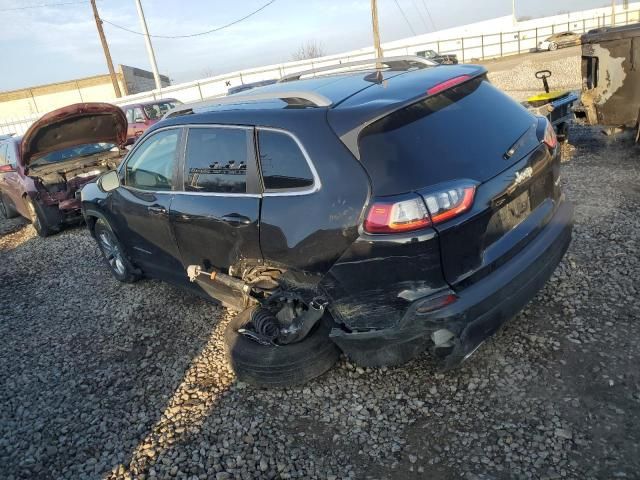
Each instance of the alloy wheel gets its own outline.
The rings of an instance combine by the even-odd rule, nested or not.
[[[126,269],[121,250],[115,238],[111,232],[105,231],[101,231],[98,237],[100,247],[109,265],[118,275],[123,276],[126,274]]]

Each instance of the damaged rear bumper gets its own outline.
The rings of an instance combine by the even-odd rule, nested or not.
[[[378,366],[399,364],[409,360],[432,345],[431,334],[439,330],[446,329],[454,334],[453,349],[445,361],[447,366],[452,367],[464,360],[485,340],[497,331],[501,325],[517,314],[536,294],[550,277],[570,244],[572,231],[573,207],[569,202],[563,200],[547,225],[528,246],[509,261],[481,280],[457,293],[456,301],[436,311],[421,316],[417,311],[423,300],[413,302],[397,327],[361,332],[348,332],[336,327],[331,332],[331,339],[356,362],[364,366]]]

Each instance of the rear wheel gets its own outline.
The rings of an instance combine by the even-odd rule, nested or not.
[[[303,384],[321,375],[330,369],[336,362],[340,355],[340,349],[329,339],[330,325],[326,318],[320,319],[312,331],[303,339],[295,343],[284,345],[262,345],[240,334],[238,330],[242,328],[249,322],[253,308],[248,308],[236,316],[229,324],[226,329],[224,338],[227,357],[239,380],[254,385],[264,387],[283,387]]]
[[[103,257],[104,261],[114,277],[118,280],[125,283],[132,283],[139,279],[139,275],[136,270],[126,257],[123,248],[108,223],[102,219],[98,219],[95,224],[94,229],[94,234]]]
[[[44,206],[29,197],[25,197],[25,202],[30,219],[33,226],[37,233],[41,237],[46,237],[59,232],[61,229],[59,212],[51,207]]]

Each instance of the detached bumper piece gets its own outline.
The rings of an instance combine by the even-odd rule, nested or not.
[[[517,314],[536,294],[550,277],[566,251],[571,241],[573,210],[572,204],[565,201],[559,205],[553,217],[547,225],[527,247],[508,262],[478,282],[457,293],[457,300],[442,308],[425,314],[418,313],[425,299],[413,301],[399,325],[393,328],[360,332],[347,332],[339,328],[333,328],[329,337],[358,364],[371,367],[400,364],[409,360],[431,346],[443,347],[448,352],[444,359],[445,368],[455,367],[467,358],[506,322]]]

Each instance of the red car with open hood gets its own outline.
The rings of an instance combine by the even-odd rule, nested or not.
[[[21,215],[32,222],[38,234],[44,237],[57,232],[66,224],[81,220],[80,202],[76,194],[86,184],[102,173],[117,168],[123,156],[127,132],[127,119],[119,107],[105,103],[82,103],[67,106],[44,115],[30,127],[23,137],[14,137],[0,141],[0,214],[6,217]]]

